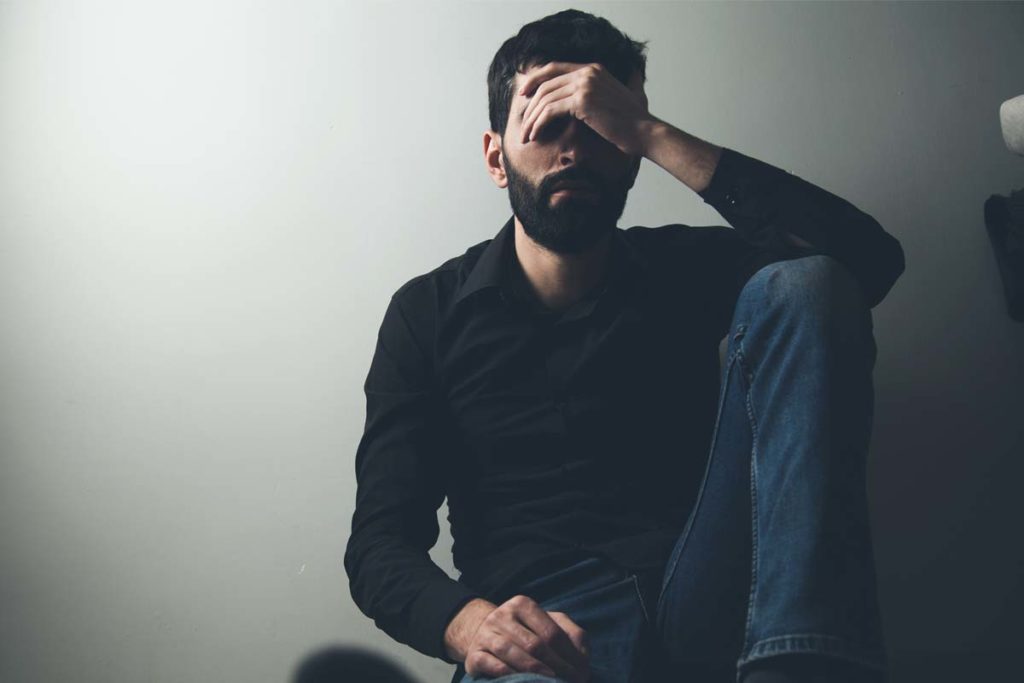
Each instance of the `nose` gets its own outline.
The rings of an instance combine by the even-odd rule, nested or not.
[[[570,160],[577,162],[587,154],[587,147],[593,143],[593,137],[597,135],[593,130],[582,121],[571,115],[564,115],[556,121],[552,121],[549,125],[558,127],[558,136],[556,140],[560,151],[560,157],[563,162]]]

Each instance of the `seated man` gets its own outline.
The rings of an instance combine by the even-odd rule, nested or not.
[[[365,385],[368,415],[356,455],[357,500],[344,561],[356,605],[394,639],[455,665],[452,681],[697,682],[885,681],[886,670],[868,518],[865,471],[873,407],[874,344],[870,309],[882,300],[904,269],[902,246],[873,219],[844,200],[777,167],[695,137],[648,113],[644,48],[598,17],[568,9],[525,26],[495,56],[488,75],[490,128],[483,136],[485,163],[496,186],[508,188],[513,215],[495,236],[402,285],[389,301]],[[719,211],[731,226],[615,227],[644,157],[662,167]],[[447,576],[427,555],[439,535],[436,512],[447,495],[458,581]],[[719,343],[727,336],[726,364],[719,366]]]

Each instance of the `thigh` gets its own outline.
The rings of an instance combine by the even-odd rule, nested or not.
[[[597,558],[592,558],[526,585],[520,592],[533,598],[545,611],[565,613],[587,633],[590,652],[591,683],[626,683],[635,677],[641,650],[640,642],[647,632],[647,624],[636,577]],[[468,675],[459,664],[453,683],[562,683],[561,679],[555,679],[535,674],[521,673],[495,678],[476,678]]]
[[[695,505],[666,565],[655,617],[660,640],[674,669],[696,679],[716,683],[735,679],[735,663],[742,649],[752,577],[751,479],[750,472],[753,443],[746,402],[746,370],[735,344],[737,336],[730,340],[728,360],[724,369],[717,418],[708,460]]]
[[[553,678],[539,674],[529,673],[517,673],[493,678],[478,678],[465,674],[458,683],[566,683],[563,679],[557,678]]]

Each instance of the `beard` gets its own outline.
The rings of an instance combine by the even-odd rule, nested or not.
[[[561,254],[575,254],[587,251],[612,232],[623,212],[629,188],[626,184],[625,176],[612,186],[608,186],[600,177],[590,171],[574,167],[545,178],[537,188],[515,169],[508,156],[504,154],[511,208],[522,224],[525,232],[534,242],[553,252]],[[565,194],[552,206],[553,186],[566,181],[586,182],[595,190],[595,194]]]

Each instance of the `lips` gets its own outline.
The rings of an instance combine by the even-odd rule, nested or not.
[[[552,193],[564,190],[571,190],[593,192],[595,191],[593,186],[588,183],[576,181],[569,182],[560,183],[553,188]]]

